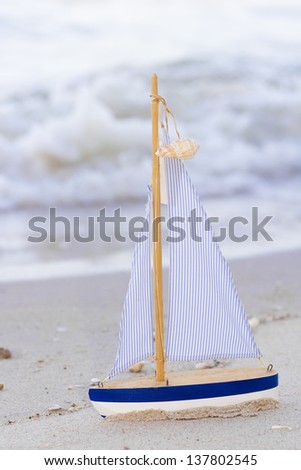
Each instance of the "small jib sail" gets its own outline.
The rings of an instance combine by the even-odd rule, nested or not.
[[[228,264],[221,253],[218,244],[213,241],[213,235],[210,227],[206,224],[207,216],[201,204],[199,195],[193,186],[189,176],[181,160],[166,157],[166,171],[168,190],[168,200],[169,220],[173,217],[175,221],[181,221],[181,227],[185,232],[180,241],[170,242],[169,293],[168,325],[166,343],[166,359],[173,361],[190,361],[197,360],[259,357],[261,354],[256,344],[243,306],[238,296]]]
[[[153,324],[153,282],[151,270],[151,243],[149,233],[146,231],[144,241],[137,242],[135,246],[131,275],[127,292],[124,303],[120,327],[119,340],[119,344],[115,363],[108,376],[109,379],[127,369],[136,363],[150,356],[154,355]],[[150,212],[151,194],[149,189],[145,218],[149,224]]]

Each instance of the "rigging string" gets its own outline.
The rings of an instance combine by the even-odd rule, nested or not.
[[[262,364],[265,369],[266,367],[267,372],[271,372],[273,369],[273,364],[269,363],[267,366],[266,363],[263,361],[262,356],[259,356],[258,359]]]
[[[168,114],[172,117],[174,123],[174,127],[179,140],[180,138],[180,134],[177,127],[176,120],[173,113],[171,111],[167,105],[166,101],[161,95],[157,95],[151,94],[150,96],[152,100],[158,100],[164,107],[165,122],[165,126],[164,125],[162,121],[161,123],[161,127],[165,127],[167,132],[167,135],[169,131],[169,127]]]

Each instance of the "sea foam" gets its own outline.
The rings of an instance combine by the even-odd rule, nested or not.
[[[160,15],[155,13],[151,2],[131,1],[131,14],[122,1],[73,3],[44,1],[41,8],[32,0],[12,1],[16,8],[1,6],[0,33],[6,40],[5,47],[0,45],[0,69],[5,70],[0,79],[0,209],[39,206],[81,204],[143,200],[149,182],[151,153],[149,80],[152,72],[157,71],[160,81],[160,91],[175,114],[182,137],[192,137],[200,143],[200,149],[195,159],[187,164],[194,183],[204,198],[218,198],[247,196],[284,201],[291,207],[300,195],[301,160],[300,156],[301,90],[299,77],[301,37],[297,19],[301,17],[301,8],[289,1],[277,2],[227,1],[217,10],[212,2],[187,1],[183,10],[180,2],[167,0],[160,5]],[[155,18],[157,27],[155,38],[150,27]],[[177,33],[181,17],[181,36]]]

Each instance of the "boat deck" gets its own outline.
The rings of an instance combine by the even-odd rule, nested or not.
[[[253,368],[221,368],[193,370],[174,372],[170,372],[168,375],[168,386],[187,385],[236,381],[264,377],[276,374],[277,372],[273,370],[269,373],[264,367],[257,368],[251,367]],[[147,376],[142,376],[131,379],[127,379],[116,381],[111,381],[103,383],[103,387],[108,389],[117,388],[137,388],[160,387],[164,386],[167,382],[156,382],[154,377]]]

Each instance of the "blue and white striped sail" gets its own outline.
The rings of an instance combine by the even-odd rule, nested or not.
[[[131,276],[128,289],[124,303],[120,327],[119,344],[116,359],[113,367],[108,376],[109,379],[127,369],[136,363],[154,354],[153,325],[153,283],[151,271],[151,250],[150,248],[151,242],[148,230],[145,234],[140,234],[146,237],[145,241],[136,242],[133,260]],[[150,212],[151,194],[149,191],[145,217],[149,224]]]
[[[256,344],[243,306],[238,296],[228,264],[221,254],[218,244],[213,241],[212,231],[205,226],[206,214],[201,204],[199,195],[193,186],[182,162],[177,159],[165,158],[168,190],[168,197],[169,217],[181,217],[185,221],[177,226],[184,228],[186,235],[182,241],[170,242],[169,299],[168,324],[166,343],[166,358],[171,361],[182,361],[233,358],[248,358],[260,356],[260,352]],[[195,241],[191,236],[191,223],[188,218],[192,210],[195,210],[195,217],[202,217],[202,222],[196,222],[196,233],[203,241]]]

